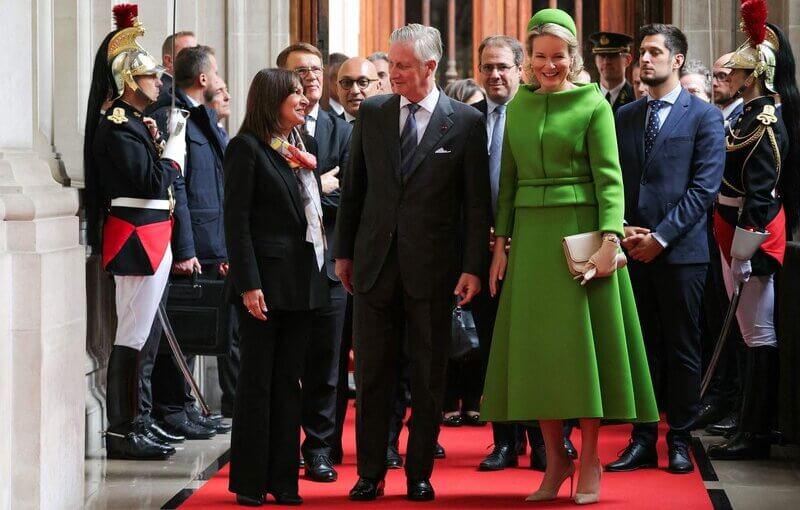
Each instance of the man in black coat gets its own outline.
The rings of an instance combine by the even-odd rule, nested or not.
[[[324,229],[329,240],[325,268],[330,289],[330,305],[316,310],[312,328],[312,339],[307,351],[303,379],[303,417],[302,422],[305,438],[301,448],[307,478],[321,482],[334,482],[338,476],[331,459],[336,442],[336,407],[340,349],[346,306],[346,293],[335,273],[333,259],[328,250],[336,227],[337,210],[339,205],[339,180],[337,176],[347,160],[352,127],[346,121],[320,108],[324,80],[321,54],[317,48],[306,43],[297,43],[284,49],[277,58],[278,66],[295,72],[302,81],[305,95],[309,102],[306,112],[305,133],[314,138],[317,144],[317,170],[320,176]]]
[[[194,257],[197,262],[190,267],[175,266],[172,273],[189,274],[196,268],[207,278],[224,278],[227,273],[227,259],[223,223],[223,141],[217,126],[216,112],[207,106],[220,84],[213,49],[207,46],[186,47],[175,59],[175,107],[190,111],[187,124],[186,177],[186,194],[190,223],[176,223],[172,249],[176,259],[181,260]],[[169,432],[197,439],[209,438],[216,432],[226,432],[230,428],[216,419],[209,419],[199,414],[192,396],[170,352],[158,355],[153,372],[155,413],[161,419],[162,427]],[[166,127],[169,114],[169,105],[165,105],[152,114],[162,129]],[[193,366],[194,357],[189,355],[186,360]]]
[[[338,217],[335,247],[336,273],[354,297],[354,344],[356,359],[357,403],[357,452],[359,480],[349,494],[352,500],[371,500],[383,493],[392,391],[397,379],[397,358],[404,330],[409,335],[412,411],[406,461],[407,495],[410,500],[432,500],[435,494],[430,482],[441,413],[449,346],[451,312],[455,294],[464,305],[481,289],[479,275],[485,266],[489,210],[489,184],[485,120],[478,111],[445,96],[435,85],[435,74],[443,49],[437,29],[414,24],[394,30],[391,39],[392,80],[397,94],[369,98],[361,105],[354,132]]]
[[[614,112],[622,106],[635,100],[633,88],[626,80],[626,68],[632,64],[631,44],[633,40],[629,35],[609,32],[600,32],[591,35],[590,39],[593,45],[592,52],[600,77],[599,83],[601,92],[611,105]]]

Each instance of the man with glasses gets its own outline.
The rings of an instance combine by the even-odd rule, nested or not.
[[[628,35],[609,32],[601,32],[590,35],[590,39],[593,44],[592,52],[600,77],[600,86],[601,92],[612,106],[614,112],[622,106],[634,101],[634,92],[632,87],[626,80],[626,69],[632,63],[631,46],[633,39]]]
[[[713,78],[712,83],[714,103],[722,110],[726,129],[735,122],[742,113],[743,109],[743,99],[739,96],[731,88],[729,75],[733,70],[723,67],[729,60],[733,53],[726,53],[714,62],[713,67]]]
[[[382,93],[382,83],[378,76],[377,70],[374,64],[368,60],[360,57],[354,57],[345,61],[339,69],[337,87],[339,102],[344,107],[344,119],[351,124],[355,121],[361,104],[366,98]]]
[[[312,337],[306,357],[303,379],[303,406],[302,423],[305,439],[301,447],[306,477],[313,481],[332,482],[339,477],[331,461],[332,448],[335,441],[336,419],[336,392],[338,381],[339,352],[346,305],[346,292],[336,275],[333,259],[327,249],[325,256],[330,295],[330,305],[316,310],[312,330]],[[323,223],[328,241],[327,247],[331,247],[339,202],[339,182],[337,175],[347,159],[352,126],[342,119],[319,108],[325,82],[321,51],[308,43],[296,43],[284,49],[277,58],[277,66],[295,72],[301,80],[308,104],[303,130],[317,141],[317,170],[321,176],[322,190]]]

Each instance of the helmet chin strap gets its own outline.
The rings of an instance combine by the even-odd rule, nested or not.
[[[743,84],[736,92],[733,96],[734,100],[742,96],[743,93],[749,88],[753,81],[756,77],[756,71],[754,70],[747,78]]]
[[[145,93],[140,86],[136,89],[135,93],[140,96],[140,98],[144,99],[148,105],[155,103],[157,100],[157,96],[155,99],[150,97],[150,96]]]

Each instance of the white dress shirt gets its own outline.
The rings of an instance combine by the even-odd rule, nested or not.
[[[730,123],[730,117],[733,112],[737,107],[743,103],[743,99],[740,97],[728,105],[724,107],[721,111],[724,119],[725,128],[728,128]]]
[[[616,101],[621,91],[627,82],[624,79],[619,85],[610,90],[605,88],[602,84],[602,81],[599,85],[603,97],[610,93],[610,104],[613,105]]]
[[[331,97],[330,99],[329,97],[329,104],[330,108],[334,111],[337,116],[341,116],[344,111],[345,111],[343,106],[335,99]]]
[[[440,93],[438,88],[434,86],[433,90],[423,99],[417,104],[420,106],[415,115],[417,134],[417,143],[420,143],[427,128],[435,108],[438,103]],[[400,113],[399,117],[400,133],[402,133],[405,123],[409,115],[409,110],[405,107],[412,102],[402,95],[400,101]]]
[[[351,123],[357,118],[346,111],[344,112],[345,120],[346,122]]]
[[[306,116],[305,128],[310,137],[314,137],[315,135],[316,123],[318,118],[320,106],[318,102],[312,109],[311,112],[307,113]]]

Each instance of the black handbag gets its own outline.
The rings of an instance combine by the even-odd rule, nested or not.
[[[170,278],[166,308],[168,318],[183,352],[188,355],[218,355],[227,354],[229,349],[229,334],[231,306],[227,295],[232,291],[226,279],[205,279],[195,271],[191,276],[174,276]]]
[[[479,351],[480,344],[474,319],[471,312],[459,306],[455,306],[452,313],[451,338],[450,359],[457,359],[476,355]]]

